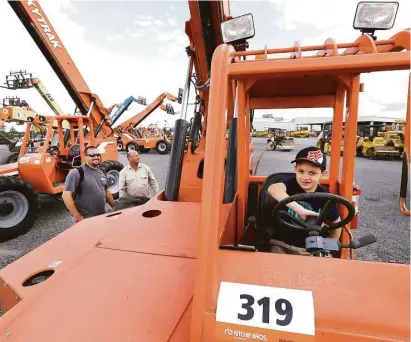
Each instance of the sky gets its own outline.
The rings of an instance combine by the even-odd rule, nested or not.
[[[178,93],[178,89],[183,87],[188,60],[184,48],[190,44],[185,33],[185,21],[189,19],[188,1],[109,1],[45,0],[39,2],[92,92],[98,95],[106,107],[123,101],[130,96],[144,96],[150,102],[163,92]],[[255,37],[249,40],[250,49],[272,48],[293,46],[297,39],[302,45],[321,44],[328,38],[334,38],[336,42],[352,42],[361,34],[352,27],[357,1],[302,0],[242,1],[230,1],[232,17],[252,12],[256,32]],[[6,1],[0,1],[0,31],[8,35],[2,39],[2,51],[0,59],[0,84],[10,71],[23,69],[40,78],[66,113],[73,114],[75,106],[64,87],[22,24]],[[360,116],[372,115],[405,118],[407,86],[409,71],[395,71],[361,75],[361,81],[365,83],[365,91],[360,96]],[[7,96],[18,96],[25,100],[39,113],[52,114],[51,110],[35,89],[12,91],[0,88],[0,100]],[[388,31],[377,31],[376,35],[380,39],[388,38],[397,32],[410,26],[411,0],[399,0],[399,9],[394,27]],[[274,110],[276,116],[324,116],[332,114],[329,109]],[[172,126],[178,115],[170,116],[158,109],[144,123],[157,123],[162,126],[167,123]],[[134,103],[118,122],[125,120],[143,109],[141,105]],[[175,110],[181,109],[177,103]]]

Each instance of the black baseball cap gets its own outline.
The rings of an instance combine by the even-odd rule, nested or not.
[[[324,170],[326,169],[326,155],[321,150],[316,147],[312,146],[300,150],[297,154],[296,157],[291,163],[292,163],[300,161],[307,161],[312,163],[320,167]]]

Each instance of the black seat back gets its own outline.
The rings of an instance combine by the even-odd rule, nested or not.
[[[273,208],[278,202],[268,193],[268,189],[272,184],[284,182],[286,180],[295,176],[295,173],[275,173],[268,176],[262,185],[261,191],[260,193],[258,206],[257,225],[258,237],[259,243],[267,243],[273,234],[273,231],[276,224],[272,215]]]
[[[80,145],[78,144],[76,144],[71,146],[68,152],[68,159],[71,160],[75,157],[80,155]]]

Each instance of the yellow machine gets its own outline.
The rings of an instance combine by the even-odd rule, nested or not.
[[[361,131],[357,140],[357,156],[363,156],[368,157],[371,159],[381,159],[386,158],[391,159],[400,157],[400,152],[393,146],[386,146],[386,140],[383,135],[387,133],[383,131],[383,125],[365,125]]]
[[[320,149],[330,156],[331,154],[331,138],[332,126],[332,122],[325,122],[323,125],[321,133],[319,135],[318,134],[316,147]],[[340,146],[340,153],[341,157],[343,155],[344,147],[344,141],[342,137]],[[343,137],[344,135],[344,126],[343,128]]]
[[[312,132],[307,128],[309,127],[297,127],[297,129],[293,131],[291,131],[290,136],[293,137],[303,138],[307,138],[312,136]]]
[[[396,120],[392,125],[387,127],[387,132],[385,132],[380,136],[383,136],[385,140],[385,146],[393,147],[399,152],[400,156],[401,157],[402,157],[404,150],[405,125],[405,120]]]

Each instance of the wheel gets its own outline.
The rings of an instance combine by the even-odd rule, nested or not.
[[[127,151],[130,152],[135,151],[139,151],[139,147],[136,143],[132,142],[130,142],[127,146]]]
[[[169,148],[168,143],[164,140],[160,140],[159,142],[158,140],[156,147],[156,151],[160,154],[167,154],[169,150]]]
[[[119,174],[122,169],[123,169],[123,165],[119,162],[115,161],[103,161],[98,167],[104,171],[107,177],[108,188],[112,194],[114,199],[118,199],[119,195]]]
[[[7,156],[3,156],[2,161],[1,159],[0,165],[3,165],[17,162],[18,160],[19,152],[12,152]]]
[[[120,141],[117,142],[117,147],[118,151],[122,151],[123,149],[123,143]]]
[[[0,240],[5,240],[13,238],[25,233],[32,228],[40,210],[40,204],[38,199],[38,195],[33,186],[22,179],[17,177],[10,177],[2,176],[0,179]]]

